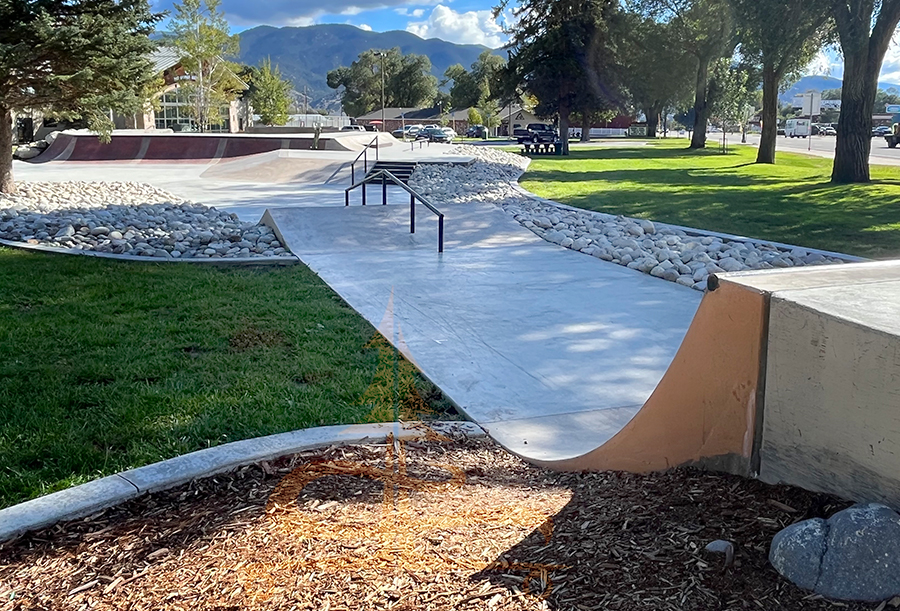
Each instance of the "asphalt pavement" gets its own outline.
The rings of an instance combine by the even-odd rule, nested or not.
[[[817,136],[806,138],[793,138],[778,136],[776,144],[776,152],[780,151],[806,154],[826,158],[833,159],[836,142],[836,136]],[[895,166],[900,165],[900,148],[894,149],[889,149],[884,139],[876,136],[872,141],[872,147],[870,155],[870,165],[890,165]],[[748,135],[746,144],[758,147],[760,138],[758,135]],[[740,143],[740,134],[728,134],[728,141],[729,145]],[[721,133],[710,133],[708,136],[710,140],[721,142]]]

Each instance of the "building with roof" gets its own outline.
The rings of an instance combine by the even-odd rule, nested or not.
[[[190,115],[189,109],[190,101],[185,93],[179,92],[179,85],[189,78],[182,65],[181,56],[176,48],[163,46],[154,51],[150,58],[155,73],[160,75],[164,83],[163,89],[143,113],[137,113],[132,116],[115,116],[116,129],[171,129],[175,131],[193,131],[195,122]],[[249,105],[245,100],[238,99],[230,102],[221,112],[222,119],[219,123],[210,125],[208,131],[215,132],[242,132],[249,125],[252,115]],[[228,74],[238,89],[246,91],[250,87],[235,74],[228,69]]]
[[[441,107],[435,106],[430,108],[385,108],[382,116],[382,109],[375,110],[365,115],[356,118],[356,123],[365,126],[371,125],[380,126],[384,116],[384,125],[380,131],[391,132],[400,129],[405,125],[414,124],[430,124],[445,125],[452,128],[459,134],[465,133],[469,126],[469,108],[455,109],[448,111],[442,111]],[[512,129],[523,128],[529,123],[544,122],[534,114],[518,105],[512,105],[499,109],[500,126],[492,129],[492,135],[503,136],[510,134],[509,125],[512,122]]]

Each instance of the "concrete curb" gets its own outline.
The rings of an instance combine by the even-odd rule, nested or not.
[[[716,237],[726,240],[748,243],[765,244],[771,245],[783,250],[791,250],[795,248],[801,248],[809,252],[840,259],[847,262],[865,262],[870,260],[861,257],[806,247],[787,244],[768,240],[692,228],[659,221],[652,221],[656,224],[683,231],[692,236],[703,237]],[[574,207],[538,196],[528,191],[518,183],[509,182],[510,186],[528,198],[564,210],[585,213],[597,212],[587,209]],[[639,220],[632,217],[624,217],[634,220]]]
[[[138,256],[54,247],[37,244],[31,244],[3,239],[0,239],[0,245],[12,248],[42,253],[64,255],[78,255],[112,260],[148,263],[182,263],[219,266],[276,265],[286,266],[300,264],[300,258],[293,254],[289,256],[228,258],[205,258],[201,259],[191,258],[180,259],[172,258]]]
[[[166,490],[196,479],[207,477],[243,466],[300,452],[329,446],[384,442],[389,434],[394,433],[397,439],[410,439],[423,436],[427,429],[444,434],[471,437],[483,437],[486,433],[474,423],[462,421],[439,421],[435,422],[384,423],[359,425],[339,425],[311,428],[230,443],[202,450],[109,476],[0,510],[0,543],[28,532],[50,526],[58,522],[84,517],[147,493]]]

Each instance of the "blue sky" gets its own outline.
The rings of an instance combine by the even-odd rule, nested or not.
[[[258,25],[287,26],[304,26],[326,23],[344,23],[375,31],[406,30],[425,38],[438,38],[452,42],[466,44],[482,44],[496,49],[507,41],[500,25],[492,18],[491,9],[497,0],[222,0],[222,8],[235,32]],[[824,74],[841,79],[843,72],[843,63],[837,51],[822,51],[807,70],[807,74]],[[900,46],[895,42],[888,50],[881,74],[881,80],[900,84]],[[169,10],[174,0],[151,0],[157,10]]]
[[[221,6],[234,30],[238,31],[261,24],[277,26],[303,26],[325,23],[344,23],[375,31],[406,30],[425,38],[439,38],[457,43],[481,44],[494,48],[501,46],[506,40],[501,27],[492,17],[493,0],[222,0]],[[157,10],[171,10],[172,0],[152,0]]]

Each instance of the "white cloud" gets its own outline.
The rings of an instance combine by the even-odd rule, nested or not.
[[[406,16],[416,18],[421,18],[425,13],[425,9],[419,8],[417,9],[399,8],[394,10],[396,13],[402,16]]]
[[[222,7],[230,23],[242,26],[265,24],[276,26],[288,25],[293,26],[313,25],[325,14],[354,15],[362,12],[412,4],[412,0],[299,0],[223,0]],[[173,0],[155,0],[170,6]],[[419,5],[428,2],[414,2]]]
[[[367,24],[364,24],[364,23],[357,26],[361,29],[365,31],[372,31],[372,27]]]
[[[427,20],[418,22],[409,22],[406,30],[423,38],[438,38],[460,44],[480,44],[492,48],[501,47],[507,40],[500,25],[496,22],[490,10],[457,12],[446,6],[438,4],[432,11]]]

